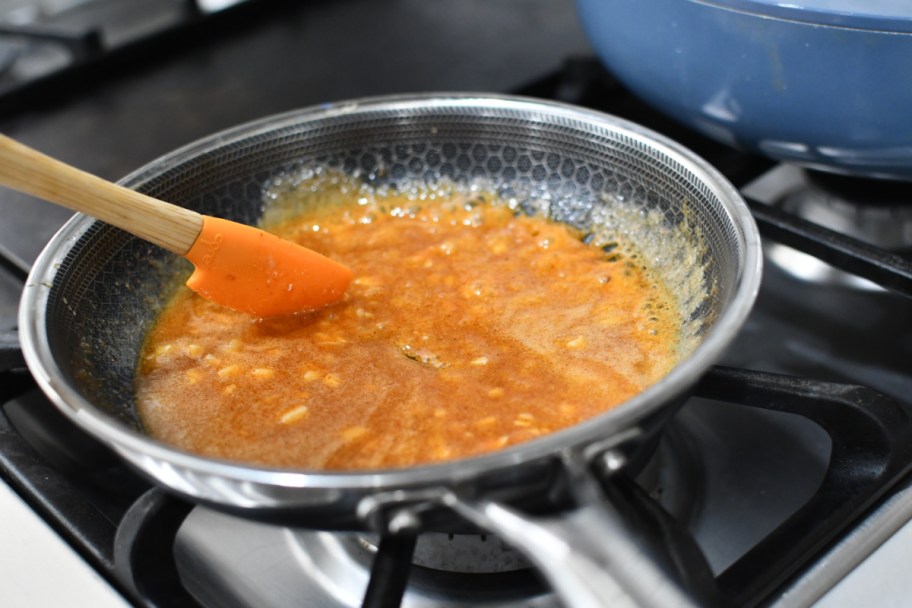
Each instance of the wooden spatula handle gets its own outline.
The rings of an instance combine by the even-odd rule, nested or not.
[[[200,214],[117,185],[49,157],[0,133],[0,184],[94,217],[111,224],[175,253],[183,255],[190,249],[202,227],[203,220]]]

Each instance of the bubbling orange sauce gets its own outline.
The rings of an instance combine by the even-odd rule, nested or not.
[[[217,306],[182,287],[149,332],[140,359],[136,380],[138,412],[148,434],[197,454],[263,465],[328,470],[404,467],[472,456],[524,442],[593,417],[637,394],[666,374],[677,361],[681,319],[669,291],[644,268],[627,260],[622,247],[609,253],[581,241],[581,235],[565,225],[542,218],[517,215],[501,202],[456,196],[421,202],[393,195],[365,199],[343,190],[318,194],[333,204],[316,205],[269,230],[332,257],[354,270],[355,279],[341,304],[307,315],[260,320]]]

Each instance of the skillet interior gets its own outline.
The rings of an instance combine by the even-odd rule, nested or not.
[[[595,233],[597,239],[632,238],[678,296],[687,322],[682,348],[686,356],[704,348],[711,333],[733,333],[747,313],[759,280],[756,231],[727,183],[668,142],[658,146],[641,128],[578,108],[509,98],[471,96],[393,98],[319,108],[268,119],[202,140],[138,170],[120,183],[207,214],[256,224],[264,209],[264,189],[279,176],[295,176],[313,166],[331,167],[359,176],[374,187],[446,179],[466,189],[479,184],[515,200],[521,209],[535,210]],[[69,415],[90,409],[112,426],[142,432],[133,410],[133,375],[142,339],[172,289],[190,273],[189,263],[109,226],[83,219],[71,222],[40,257],[31,281],[39,293],[25,293],[21,323],[36,337],[25,340],[28,361],[50,378],[45,389]],[[656,412],[663,405],[655,401],[680,393],[711,361],[730,336],[720,336],[700,360],[673,372],[667,385],[650,398],[619,407],[630,421]],[[598,417],[572,440],[590,439],[621,430],[627,424],[622,414]],[[95,421],[85,426],[106,441],[106,433]]]

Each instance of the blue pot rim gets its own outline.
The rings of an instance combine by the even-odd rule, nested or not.
[[[892,33],[912,34],[912,3],[907,0],[878,0],[861,3],[856,0],[799,0],[791,2],[782,0],[687,0],[695,3],[723,9],[727,9],[759,17],[802,23],[818,26],[848,29],[856,29]]]

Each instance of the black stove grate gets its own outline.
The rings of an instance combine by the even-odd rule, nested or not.
[[[793,515],[717,578],[713,590],[726,606],[750,606],[768,597],[863,514],[912,468],[912,421],[908,412],[892,400],[869,388],[752,371],[716,367],[700,381],[695,396],[739,405],[797,414],[819,424],[832,439],[832,452],[825,477],[814,495]]]
[[[820,226],[771,206],[747,199],[748,204],[762,235],[772,240],[811,255],[839,269],[868,280],[901,295],[912,298],[912,262],[909,258],[871,245]]]
[[[43,397],[25,371],[11,321],[0,339],[0,475],[95,568],[137,606],[194,606],[198,604],[183,588],[170,550],[173,539],[190,505],[156,488],[137,475],[105,447],[77,430]],[[701,597],[710,597],[720,605],[756,605],[769,597],[881,498],[912,465],[912,425],[905,410],[871,389],[745,370],[714,368],[696,388],[696,395],[737,405],[798,413],[822,426],[833,439],[832,458],[822,486],[797,513],[714,580],[701,569],[681,569],[677,575]],[[639,122],[683,143],[712,163],[739,188],[770,169],[773,162],[714,143],[648,109],[627,92],[592,58],[569,59],[561,69],[515,92],[597,108]],[[807,252],[905,295],[912,295],[912,265],[909,260],[821,228],[758,203],[750,203],[764,235]],[[364,606],[398,606],[409,575],[413,538],[393,538],[382,540]],[[696,546],[679,524],[654,504],[642,508],[662,534],[665,553],[691,556]],[[0,267],[23,281],[26,270],[0,248]],[[622,480],[608,480],[609,486],[632,502],[647,501]]]
[[[88,83],[115,78],[147,62],[158,62],[204,41],[216,32],[220,36],[230,35],[230,30],[248,28],[251,20],[282,9],[283,0],[237,0],[212,10],[204,10],[197,0],[175,0],[155,3],[142,0],[92,2],[78,1],[60,3],[56,12],[30,23],[0,22],[0,112],[5,116],[32,109],[48,97],[57,101],[69,91],[83,92]],[[13,67],[21,54],[27,54],[30,45],[48,45],[60,49],[66,57],[33,74],[13,75]],[[136,15],[158,26],[146,28],[129,15]]]

